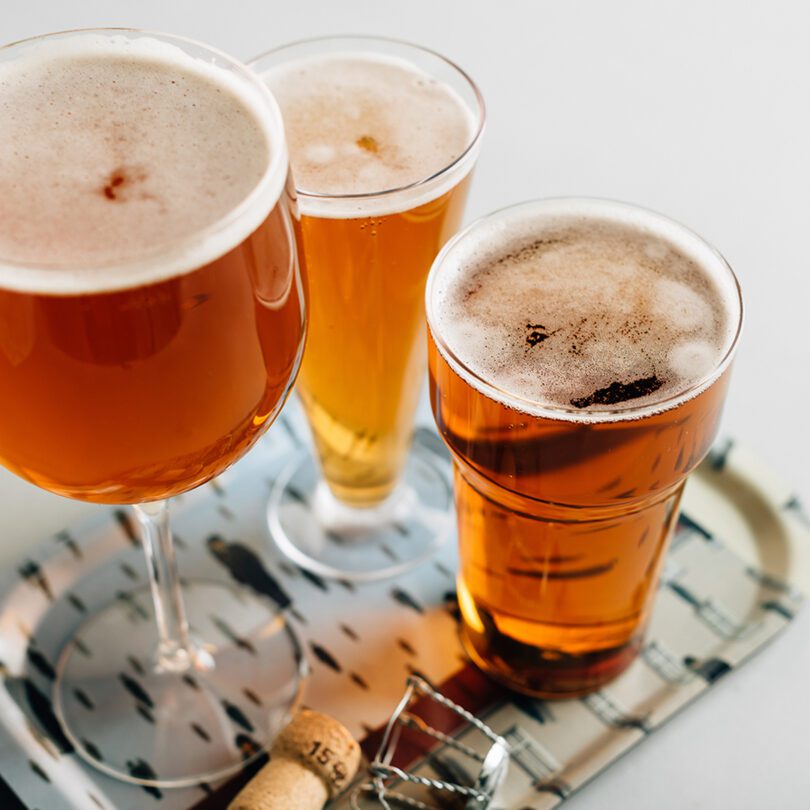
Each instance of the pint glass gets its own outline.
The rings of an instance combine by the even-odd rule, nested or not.
[[[460,556],[458,586],[463,642],[471,658],[486,671],[518,690],[544,697],[574,696],[595,689],[628,667],[639,648],[686,477],[705,455],[716,433],[743,316],[737,280],[723,258],[691,231],[659,215],[616,202],[560,198],[507,208],[474,224],[449,243],[435,262],[427,286],[431,402],[438,428],[453,455]]]

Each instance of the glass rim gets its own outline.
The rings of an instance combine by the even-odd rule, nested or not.
[[[118,34],[143,36],[197,48],[221,60],[239,76],[257,90],[269,113],[271,126],[261,125],[267,132],[270,151],[270,158],[265,171],[257,183],[243,199],[215,221],[162,247],[145,251],[123,261],[42,262],[10,260],[0,255],[0,271],[4,267],[23,270],[64,271],[62,272],[119,268],[133,269],[150,264],[157,258],[183,253],[185,249],[229,228],[246,214],[283,172],[285,180],[288,172],[288,154],[280,108],[267,87],[245,63],[218,48],[186,36],[150,29],[122,26],[98,26],[59,30],[20,39],[0,45],[0,57],[12,49],[41,41],[84,34],[114,35]],[[282,181],[279,199],[283,195],[284,185]],[[0,289],[4,288],[0,277]],[[168,277],[183,274],[179,272]],[[218,256],[207,261],[215,261]]]
[[[561,196],[527,200],[500,208],[477,219],[453,236],[445,245],[434,260],[426,283],[425,302],[426,319],[432,340],[453,371],[466,382],[470,379],[475,381],[473,385],[479,392],[508,408],[536,417],[589,424],[635,420],[671,410],[703,392],[716,382],[732,362],[742,333],[745,310],[740,283],[733,269],[721,252],[694,230],[674,219],[650,208],[609,198],[578,196]],[[549,207],[570,205],[640,214],[644,220],[673,228],[689,237],[690,241],[711,253],[730,282],[734,295],[728,312],[732,321],[736,316],[736,325],[721,358],[699,379],[668,397],[650,404],[610,408],[596,411],[556,405],[515,394],[493,383],[471,368],[457,356],[434,326],[433,288],[451,252],[473,232],[486,223],[494,221],[511,211],[526,209],[548,203]]]
[[[365,201],[378,198],[385,198],[419,189],[450,172],[474,154],[484,132],[487,119],[485,102],[479,87],[469,74],[455,62],[437,51],[400,38],[365,34],[340,34],[304,38],[283,44],[267,50],[246,62],[249,69],[256,70],[257,63],[269,57],[280,53],[286,50],[314,44],[358,40],[370,43],[387,43],[411,49],[436,58],[457,73],[473,92],[477,107],[473,112],[476,116],[475,128],[468,143],[462,153],[450,162],[428,176],[404,185],[391,188],[367,192],[339,194],[318,192],[296,187],[296,195],[314,200],[333,200],[345,202],[355,201]],[[262,74],[256,71],[259,78]]]

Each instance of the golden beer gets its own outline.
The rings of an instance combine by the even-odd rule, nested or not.
[[[627,668],[639,649],[686,477],[703,458],[716,434],[740,323],[741,305],[734,277],[723,260],[695,235],[657,215],[615,203],[563,200],[515,206],[480,222],[455,240],[437,261],[428,286],[429,347],[431,399],[439,431],[453,453],[461,567],[458,584],[465,647],[476,663],[514,688],[540,696],[571,696],[592,690]]]
[[[424,343],[424,281],[438,250],[460,225],[480,128],[466,103],[452,87],[403,58],[380,53],[343,50],[337,53],[300,55],[292,45],[293,53],[275,52],[276,63],[268,69],[262,62],[258,67],[278,100],[284,115],[301,216],[297,233],[299,254],[311,289],[310,328],[298,389],[307,414],[325,480],[337,499],[357,507],[373,506],[386,498],[398,481],[410,443],[411,428],[426,363]]]
[[[291,229],[283,198],[257,229],[230,251],[204,266],[163,281],[114,291],[99,290],[70,295],[0,288],[0,462],[25,479],[58,494],[89,501],[112,503],[139,503],[175,495],[209,480],[241,457],[272,422],[285,400],[301,356],[304,337],[303,296],[296,269],[293,244],[282,237]]]
[[[61,495],[97,502],[136,503],[165,498],[203,483],[236,461],[269,426],[286,397],[300,362],[304,337],[304,303],[286,191],[286,153],[283,142],[269,143],[262,103],[228,73],[146,38],[130,43],[87,32],[39,46],[44,56],[9,64],[1,98],[10,114],[0,119],[0,141],[11,158],[0,172],[0,462],[25,479]],[[133,99],[138,109],[119,109],[122,99]]]
[[[300,256],[312,286],[308,347],[297,387],[309,419],[325,479],[338,499],[358,506],[371,505],[385,498],[396,484],[410,445],[411,426],[421,387],[426,361],[424,346],[424,282],[434,257],[460,224],[469,183],[469,175],[454,188],[434,200],[406,212],[349,219],[332,219],[302,214],[299,229]]]

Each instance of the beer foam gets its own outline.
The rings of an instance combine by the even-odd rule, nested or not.
[[[74,294],[127,288],[170,278],[211,262],[234,247],[261,224],[280,197],[286,177],[287,160],[280,114],[268,90],[245,69],[230,70],[194,56],[170,42],[148,35],[130,37],[110,32],[80,32],[20,44],[0,55],[0,287],[56,294]]]
[[[725,366],[739,331],[742,307],[736,280],[722,257],[694,233],[659,215],[611,201],[562,199],[530,203],[504,210],[480,221],[451,241],[437,259],[428,282],[427,305],[429,324],[438,347],[457,374],[486,395],[520,411],[574,421],[591,422],[635,418],[672,407],[707,388]]]
[[[312,215],[343,218],[394,213],[422,205],[450,190],[469,172],[475,157],[477,123],[470,109],[455,90],[402,58],[362,52],[343,52],[292,60],[267,70],[263,76],[282,109],[301,212]]]

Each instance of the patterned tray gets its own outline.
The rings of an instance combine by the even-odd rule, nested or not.
[[[309,706],[331,713],[348,726],[371,755],[379,730],[401,695],[407,674],[416,672],[480,716],[519,750],[497,803],[499,808],[551,808],[592,778],[770,640],[788,623],[801,602],[797,591],[787,583],[807,575],[796,562],[810,547],[810,527],[792,493],[730,441],[718,447],[691,480],[684,500],[684,514],[670,552],[646,646],[641,656],[621,678],[586,699],[553,703],[516,697],[493,685],[465,662],[457,642],[454,591],[455,547],[450,541],[433,560],[395,581],[360,586],[324,581],[281,560],[269,543],[265,517],[269,486],[299,442],[288,418],[281,421],[249,456],[213,483],[178,500],[173,513],[183,578],[227,581],[240,576],[208,553],[205,540],[214,534],[250,550],[261,567],[294,598],[292,619],[311,653],[312,672],[305,698]],[[94,521],[60,532],[37,547],[0,581],[0,808],[135,810],[144,806],[177,810],[223,808],[241,781],[165,791],[118,783],[82,763],[60,731],[50,704],[52,665],[64,643],[85,616],[115,598],[129,604],[133,622],[152,621],[148,600],[132,594],[145,584],[144,560],[124,511],[102,507]],[[463,765],[444,747],[410,754],[408,767],[432,776],[463,775]],[[205,633],[228,644],[245,642],[232,637],[227,616],[215,616]],[[754,538],[746,562],[724,544],[722,538]],[[482,746],[472,729],[450,723],[444,727],[474,748]],[[415,439],[438,453],[442,446],[432,432],[419,427]],[[200,744],[190,726],[188,744]],[[92,695],[87,695],[87,711],[93,711]]]

